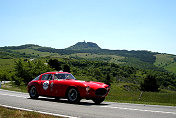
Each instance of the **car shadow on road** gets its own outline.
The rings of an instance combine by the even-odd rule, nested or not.
[[[38,100],[52,102],[60,103],[71,104],[79,105],[88,106],[93,106],[91,105],[98,106],[96,105],[101,106],[109,105],[105,102],[104,102],[100,104],[96,104],[92,102],[89,100],[88,101],[84,100],[83,100],[78,103],[70,103],[66,100],[68,99],[59,99],[59,100],[54,98],[44,97],[39,98],[41,97],[37,98],[39,99],[32,99],[34,100]],[[27,98],[30,99],[32,98]]]

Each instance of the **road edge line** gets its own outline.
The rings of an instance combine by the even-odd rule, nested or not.
[[[7,105],[0,104],[0,106],[13,109],[21,110],[26,111],[39,113],[43,114],[56,116],[60,117],[71,118],[78,118],[76,117],[65,115],[52,113],[42,111],[38,111],[24,108],[16,107],[11,106]]]

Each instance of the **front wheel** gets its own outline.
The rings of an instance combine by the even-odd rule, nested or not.
[[[40,96],[38,94],[35,86],[32,86],[29,91],[29,94],[32,99],[36,99]]]
[[[71,88],[68,90],[67,97],[69,102],[72,103],[76,103],[80,102],[80,97],[78,92],[76,88]]]
[[[105,97],[101,97],[103,98],[96,98],[92,99],[95,104],[99,104],[103,102],[105,99]]]

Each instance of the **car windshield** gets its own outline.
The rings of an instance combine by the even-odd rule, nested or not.
[[[71,74],[54,74],[55,80],[64,79],[77,79]]]
[[[31,81],[39,80],[40,75],[38,76],[34,79]]]

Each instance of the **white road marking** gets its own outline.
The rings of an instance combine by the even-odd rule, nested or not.
[[[0,89],[0,91],[7,91],[12,92],[16,92],[18,91],[13,91],[4,89]],[[19,91],[19,93],[20,93],[20,92]],[[22,92],[21,91],[21,93],[22,93]]]
[[[0,104],[0,106],[7,107],[5,108],[10,108],[20,110],[33,112],[42,113],[43,114],[56,116],[60,117],[73,118],[78,118],[76,117],[65,115],[52,113],[47,112],[39,111],[28,109],[17,107],[16,107],[5,105]]]
[[[26,94],[27,95],[29,93],[20,92],[8,90],[2,89],[0,89],[0,91],[3,91],[13,93]]]
[[[163,111],[159,111],[149,110],[139,109],[127,108],[119,107],[105,106],[101,106],[101,107],[115,109],[120,109],[125,110],[138,111],[148,112],[159,113],[168,114],[172,114],[176,115],[176,112],[171,112]]]
[[[8,96],[17,97],[26,98],[30,98],[28,97],[22,96],[9,94],[0,94],[1,95]]]
[[[149,106],[158,107],[156,106],[169,108],[173,107],[171,108],[175,107],[176,109],[176,106],[169,106],[157,105],[153,105],[149,104],[151,105],[147,104],[136,104],[135,102],[135,105],[140,106]],[[119,103],[117,104],[128,105],[134,105],[134,103]],[[113,104],[118,102],[107,102]]]
[[[0,95],[9,96],[22,98],[31,98],[29,96],[27,97],[18,95],[8,94],[0,94]],[[55,98],[49,98],[41,96],[38,97],[42,98],[53,99]]]

